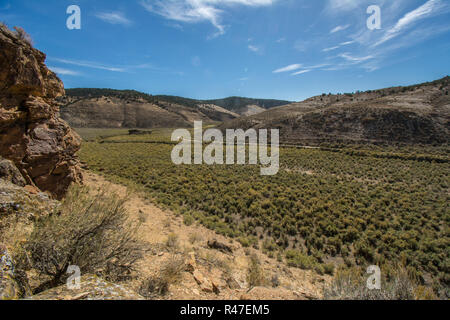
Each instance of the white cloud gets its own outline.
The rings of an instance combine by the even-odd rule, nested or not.
[[[221,17],[224,12],[224,7],[235,5],[250,6],[248,7],[268,6],[273,4],[277,0],[142,0],[141,4],[147,11],[155,13],[164,17],[167,19],[187,23],[209,22],[218,30],[216,35],[221,35],[225,33],[225,27],[221,21]]]
[[[343,53],[338,56],[348,61],[356,64],[359,63],[369,60],[373,58],[375,58],[371,55],[362,57],[357,57],[351,56],[351,55],[347,53]]]
[[[444,10],[440,10],[447,6],[440,0],[428,0],[425,4],[410,12],[403,16],[395,25],[395,26],[388,30],[380,40],[373,45],[377,46],[400,35],[403,31],[415,22],[422,19],[429,17]]]
[[[336,27],[330,31],[331,34],[341,31],[345,30],[351,26],[349,25],[341,25]]]
[[[103,70],[114,72],[118,72],[122,73],[127,72],[138,69],[148,69],[159,70],[159,69],[148,63],[137,65],[120,66],[120,67],[104,65],[96,62],[65,59],[57,58],[49,58],[49,60],[65,64],[78,66],[88,68],[94,69]]]
[[[346,41],[348,42],[343,42],[336,46],[331,47],[323,49],[322,52],[327,52],[335,50],[340,48],[340,47],[349,45],[355,43],[355,41]]]
[[[309,70],[309,69],[307,70],[303,70],[293,73],[292,72],[292,76],[303,74],[307,73],[313,70]]]
[[[109,13],[103,12],[105,13],[100,13],[96,14],[96,17],[106,22],[111,24],[115,24],[130,25],[132,22],[123,15],[125,14],[118,12],[113,12]]]
[[[260,48],[256,46],[252,45],[248,45],[248,49],[251,51],[255,52],[259,52],[260,50]]]
[[[64,59],[54,58],[49,60],[55,61],[66,64],[73,65],[90,68],[95,69],[104,70],[114,72],[126,72],[125,68],[120,68],[116,67],[108,66],[94,62],[87,61],[83,61]]]
[[[335,50],[341,47],[339,46],[333,46],[335,47],[326,48],[321,51],[326,52],[327,52]]]
[[[341,10],[348,11],[354,9],[359,5],[360,5],[360,1],[356,0],[328,0],[327,9],[327,11],[343,11]]]
[[[293,64],[288,66],[272,71],[274,72],[272,73],[277,73],[288,72],[300,69],[303,66],[300,64]]]
[[[57,67],[49,66],[49,69],[58,74],[59,75],[64,75],[77,76],[81,74],[78,72],[67,69]]]

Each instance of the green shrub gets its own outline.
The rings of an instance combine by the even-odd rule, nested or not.
[[[287,250],[285,255],[287,263],[289,266],[296,267],[307,270],[313,269],[317,264],[317,260],[314,257],[306,255],[301,252],[297,250]]]
[[[184,215],[183,221],[186,226],[191,226],[194,222],[195,221],[193,217],[189,215]]]
[[[259,259],[257,255],[253,253],[250,257],[250,262],[247,273],[247,281],[250,287],[261,286],[265,285],[266,281],[263,272],[261,268]]]

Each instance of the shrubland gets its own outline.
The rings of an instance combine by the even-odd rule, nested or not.
[[[290,265],[319,272],[332,274],[337,267],[350,268],[374,264],[384,266],[394,261],[403,261],[419,284],[433,287],[435,293],[441,296],[448,295],[450,279],[449,266],[449,179],[450,164],[448,147],[394,147],[386,149],[368,146],[341,147],[310,149],[282,148],[280,156],[281,169],[276,176],[260,176],[258,166],[240,165],[173,165],[170,158],[171,144],[141,141],[150,137],[135,137],[133,142],[122,143],[126,136],[109,138],[103,143],[85,142],[80,156],[93,170],[103,174],[113,181],[125,184],[145,192],[148,198],[180,215],[189,223],[195,220],[220,234],[237,239],[245,246],[252,246]]]

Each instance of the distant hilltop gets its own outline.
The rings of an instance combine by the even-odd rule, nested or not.
[[[252,128],[275,128],[280,129],[280,138],[282,143],[293,144],[348,143],[404,143],[449,144],[450,110],[450,102],[449,89],[450,80],[448,76],[435,81],[404,87],[394,87],[371,91],[339,94],[324,94],[299,102],[271,109],[256,115],[234,119],[223,124],[220,129],[237,128],[247,129]]]
[[[91,89],[67,89],[65,97],[60,98],[61,115],[72,127],[119,128],[162,128],[191,127],[196,120],[200,120],[207,124],[219,125],[220,129],[280,129],[280,138],[282,143],[288,144],[353,143],[407,143],[440,144],[449,142],[450,107],[449,76],[435,81],[404,87],[394,87],[376,90],[338,94],[323,94],[298,102],[233,97],[215,100],[198,100],[172,96],[155,96],[131,90]]]
[[[61,116],[73,127],[135,128],[180,127],[191,126],[194,120],[201,120],[207,123],[218,123],[234,119],[243,116],[257,114],[271,108],[291,103],[290,101],[285,101],[266,99],[256,99],[237,97],[213,100],[198,100],[174,96],[152,95],[132,90],[95,89],[89,88],[79,88],[77,89],[67,89],[65,97],[60,98],[61,110]]]

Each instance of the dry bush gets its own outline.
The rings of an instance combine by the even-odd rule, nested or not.
[[[367,288],[367,280],[369,276],[363,272],[363,270],[357,267],[349,268],[344,268],[338,269],[334,278],[330,286],[325,288],[324,295],[325,299],[332,300],[416,300],[416,282],[409,274],[405,267],[390,267],[388,273],[382,270],[381,287],[380,291],[376,289],[372,290]],[[422,294],[429,296],[428,292]]]
[[[78,266],[83,274],[101,271],[107,280],[116,281],[125,279],[130,275],[134,264],[142,256],[143,243],[135,238],[138,226],[130,222],[124,208],[125,199],[107,189],[94,195],[87,187],[72,186],[57,212],[36,222],[33,232],[25,244],[24,248],[31,268],[35,269],[42,275],[49,277],[49,280],[36,289],[37,292],[59,285],[64,281],[68,266],[73,265]]]
[[[159,273],[144,280],[140,286],[139,293],[146,298],[155,298],[159,296],[163,296],[167,295],[169,291],[170,285],[177,283],[181,278],[181,276],[185,269],[185,261],[184,257],[171,257],[164,266],[159,272]]]
[[[17,37],[21,40],[25,41],[26,42],[30,45],[33,45],[33,41],[31,37],[23,28],[19,27],[14,27],[15,32],[14,32]]]
[[[199,233],[195,232],[189,235],[189,242],[192,244],[194,244],[201,241],[203,238]]]
[[[167,249],[173,251],[177,251],[179,248],[179,238],[177,234],[173,233],[169,234],[167,239],[166,241],[166,245]]]
[[[261,268],[259,259],[257,255],[253,253],[250,257],[250,263],[248,267],[247,274],[247,281],[250,287],[263,286],[266,284],[266,280],[264,276],[263,272]]]

